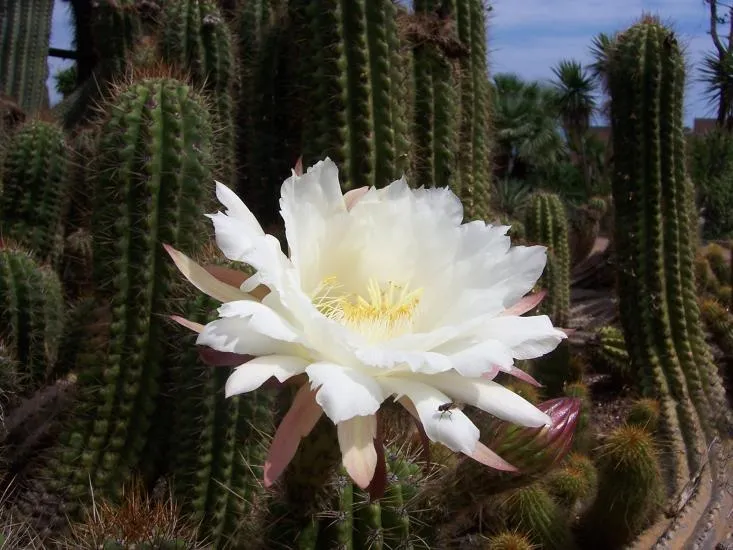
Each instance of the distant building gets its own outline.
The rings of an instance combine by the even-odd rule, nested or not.
[[[717,119],[713,118],[694,118],[692,133],[696,135],[704,134],[710,131],[715,129],[717,124]]]

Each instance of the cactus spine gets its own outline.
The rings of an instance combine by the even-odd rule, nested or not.
[[[3,237],[12,239],[34,251],[40,261],[56,263],[63,249],[63,230],[62,223],[67,194],[68,170],[68,151],[62,130],[54,124],[41,121],[34,121],[26,124],[16,132],[7,145],[3,167],[4,187],[0,199],[0,227]]]
[[[61,284],[56,274],[49,268],[38,264],[30,254],[20,249],[0,246],[0,341],[6,345],[12,357],[18,360],[20,370],[25,376],[26,389],[33,389],[46,379],[55,364],[63,331],[65,314]]]
[[[614,156],[613,196],[616,207],[616,235],[621,318],[632,364],[642,373],[648,394],[660,398],[663,424],[675,452],[686,458],[686,464],[677,464],[677,486],[699,466],[703,445],[701,433],[711,439],[715,424],[712,410],[725,414],[726,407],[721,382],[712,364],[702,333],[695,293],[693,269],[694,250],[691,241],[690,185],[685,173],[682,113],[684,76],[684,60],[674,34],[653,18],[647,17],[620,35],[609,55],[609,79]]]
[[[0,92],[16,99],[21,108],[27,112],[32,113],[48,106],[48,94],[46,83],[48,74],[47,57],[50,39],[53,0],[26,0],[22,1],[4,0],[0,2],[0,69]]]

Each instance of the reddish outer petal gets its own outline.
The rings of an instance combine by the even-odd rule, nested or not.
[[[298,391],[290,408],[278,427],[269,450],[264,467],[264,487],[270,487],[282,473],[295,455],[301,439],[307,436],[313,429],[323,413],[322,409],[318,405],[315,400],[315,391],[310,390],[308,385],[303,385]]]
[[[347,210],[349,210],[368,192],[369,188],[368,186],[364,186],[356,189],[353,189],[344,194],[344,199]]]
[[[495,469],[503,471],[514,472],[518,471],[518,469],[504,460],[491,450],[480,442],[477,442],[476,446],[472,454],[468,455],[471,458],[479,462],[480,463]]]
[[[383,439],[383,421],[380,415],[377,414],[377,431],[374,443],[377,454],[377,463],[374,475],[367,489],[371,500],[379,499],[384,495],[387,484],[387,473],[386,462],[384,454]]]
[[[183,326],[195,332],[200,333],[203,331],[204,326],[198,323],[193,322],[186,319],[177,315],[171,315],[170,319]]]
[[[301,155],[296,162],[295,167],[294,165],[293,171],[295,175],[299,177],[303,175],[303,158]]]
[[[570,336],[578,330],[576,329],[571,329],[565,328],[555,327],[556,329],[561,331],[565,333],[568,337]]]
[[[201,346],[199,349],[199,356],[204,363],[210,366],[238,366],[250,361],[255,356],[219,351],[206,346]]]
[[[226,284],[239,288],[251,275],[244,272],[221,266],[206,264],[203,268],[218,280]],[[253,297],[261,301],[270,291],[265,285],[260,285],[248,293]]]
[[[512,367],[509,374],[527,383],[536,387],[542,387],[544,386],[540,383],[529,374],[522,370],[516,367]]]
[[[547,294],[547,290],[543,290],[541,291],[524,297],[518,302],[501,313],[500,316],[516,316],[521,315],[531,310],[541,303]]]

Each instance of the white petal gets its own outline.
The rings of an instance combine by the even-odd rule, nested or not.
[[[495,340],[488,340],[448,356],[455,370],[462,375],[468,377],[478,377],[497,366],[503,370],[508,370],[513,364],[513,360],[510,349],[502,342]]]
[[[374,444],[377,428],[376,415],[358,416],[337,425],[337,433],[342,456],[342,462],[348,474],[362,489],[366,489],[374,476],[377,463],[377,452]]]
[[[520,360],[537,358],[554,350],[562,340],[566,338],[566,334],[553,326],[547,315],[525,317],[511,316],[501,317],[487,321],[481,328],[481,334],[486,337],[500,341],[511,349],[514,358]]]
[[[225,387],[225,396],[228,397],[256,390],[270,378],[275,377],[281,383],[293,376],[303,373],[309,362],[301,358],[289,356],[270,355],[253,359],[246,363],[236,368],[227,380]]]
[[[538,427],[550,423],[550,417],[538,409],[522,397],[508,389],[490,380],[464,377],[456,374],[439,374],[430,376],[420,375],[414,375],[424,383],[429,383],[451,396],[451,401],[457,401],[477,407],[503,420],[528,427]]]
[[[296,354],[301,348],[296,344],[274,339],[254,330],[250,320],[237,317],[217,319],[205,325],[196,340],[196,344],[210,347],[218,351],[257,356],[275,354]]]
[[[408,370],[413,372],[434,373],[449,371],[453,366],[449,358],[442,354],[428,351],[393,349],[383,346],[357,349],[355,353],[356,357],[367,365],[379,368],[388,368],[403,367],[402,370]]]
[[[429,209],[433,212],[436,218],[444,218],[446,222],[457,227],[460,225],[463,219],[463,206],[460,199],[457,196],[449,187],[429,188],[421,187],[412,191],[418,202],[418,207]]]
[[[490,277],[485,281],[484,286],[499,294],[503,297],[503,304],[505,308],[513,305],[533,288],[543,271],[547,262],[546,247],[542,246],[514,246],[502,257],[497,258],[496,262],[492,262]]]
[[[300,337],[299,333],[279,315],[261,302],[241,300],[223,304],[218,309],[219,315],[223,318],[231,318],[236,317],[248,320],[250,330],[274,339],[289,342],[295,342],[299,341]]]
[[[225,185],[215,180],[216,186],[216,194],[217,198],[226,208],[226,214],[237,219],[248,227],[248,234],[255,236],[263,236],[264,232],[261,226],[251,211],[233,191]]]
[[[360,371],[331,363],[320,362],[309,365],[306,370],[311,383],[311,389],[320,388],[316,396],[317,403],[321,406],[328,417],[336,424],[343,422],[357,416],[367,416],[376,413],[385,397],[381,387],[371,376]]]
[[[396,400],[405,395],[411,401],[418,413],[421,422],[428,437],[433,441],[441,443],[454,451],[470,455],[474,452],[480,434],[479,430],[463,412],[457,409],[443,412],[438,408],[452,400],[440,391],[429,385],[406,378],[398,377],[384,377],[379,379],[385,390],[396,395]]]

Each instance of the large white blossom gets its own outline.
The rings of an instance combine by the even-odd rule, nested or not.
[[[257,271],[249,279],[222,268],[202,268],[180,252],[166,247],[179,268],[196,287],[222,302],[218,319],[204,326],[177,319],[199,333],[197,343],[217,351],[246,356],[227,380],[226,396],[251,392],[273,377],[281,382],[302,374],[307,378],[275,435],[265,467],[265,484],[272,484],[294,456],[301,438],[306,437],[323,413],[336,425],[344,466],[358,486],[367,487],[375,473],[377,458],[374,442],[379,408],[387,398],[395,398],[421,423],[428,438],[500,470],[513,468],[479,442],[479,430],[461,410],[442,411],[440,406],[453,401],[472,405],[501,419],[533,428],[550,423],[549,417],[520,396],[491,380],[501,371],[532,380],[513,366],[514,360],[535,358],[551,352],[566,335],[545,316],[520,316],[539,303],[540,295],[527,296],[545,268],[546,248],[538,246],[511,246],[506,226],[492,226],[480,221],[462,223],[463,211],[459,198],[447,188],[411,189],[403,178],[381,189],[363,188],[342,194],[336,165],[326,158],[301,175],[294,173],[282,184],[280,204],[290,254],[284,254],[276,237],[266,234],[251,212],[231,190],[217,181],[216,194],[226,211],[211,215],[219,248],[228,259],[250,265]]]

